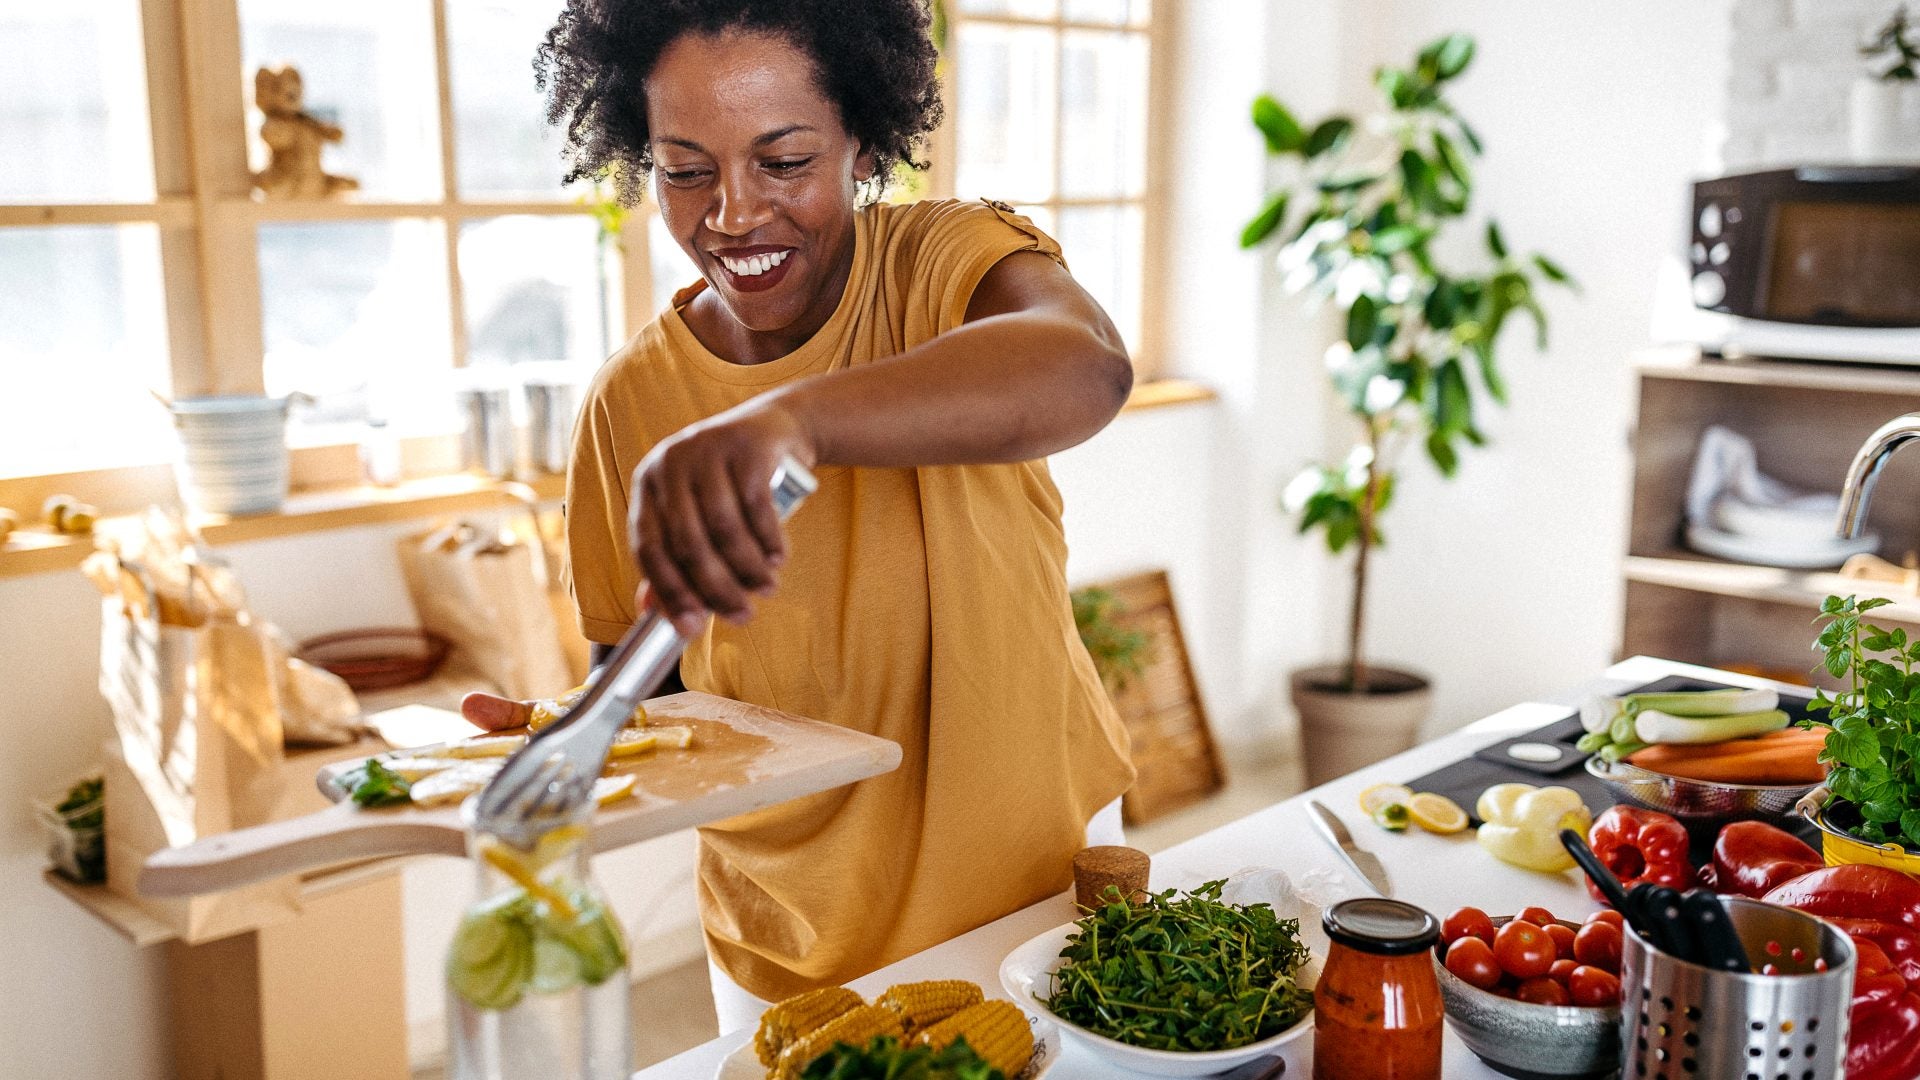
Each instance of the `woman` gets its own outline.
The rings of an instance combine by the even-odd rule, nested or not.
[[[1131,387],[1131,366],[1112,323],[1066,271],[1056,243],[1006,206],[975,201],[863,206],[939,121],[924,0],[572,0],[537,62],[555,120],[565,117],[575,176],[614,174],[630,200],[649,173],[664,222],[703,275],[600,370],[581,415],[567,497],[572,586],[584,633],[608,646],[633,623],[643,585],[691,642],[681,669],[687,686],[895,739],[905,752],[897,772],[701,829],[698,891],[723,1031],[751,1022],[767,1001],[859,976],[1061,890],[1097,811],[1099,839],[1117,843],[1117,798],[1132,780],[1122,731],[1075,632],[1065,580],[1060,501],[1042,458],[1091,437],[1114,417]],[[812,468],[821,488],[781,530],[767,488],[783,454]],[[475,722],[497,727],[524,714],[497,699],[469,706]]]

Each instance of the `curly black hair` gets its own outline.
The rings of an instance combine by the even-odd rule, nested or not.
[[[652,162],[644,83],[667,47],[682,34],[747,30],[781,35],[813,58],[822,92],[837,104],[845,128],[876,159],[875,188],[883,187],[898,162],[924,170],[915,153],[943,117],[935,71],[937,52],[930,35],[930,0],[569,0],[533,60],[537,85],[548,93],[548,123],[565,123],[567,180],[611,178],[621,203],[639,203]]]

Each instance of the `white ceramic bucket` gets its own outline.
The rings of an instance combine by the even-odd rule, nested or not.
[[[252,396],[218,396],[175,400],[171,407],[182,451],[175,467],[182,500],[195,512],[241,515],[270,512],[281,508],[288,489],[288,458],[285,430],[289,399]]]

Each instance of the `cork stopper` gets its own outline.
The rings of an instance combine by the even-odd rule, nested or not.
[[[1076,902],[1082,909],[1095,909],[1111,901],[1103,896],[1110,885],[1133,904],[1146,899],[1149,878],[1150,860],[1147,853],[1125,846],[1094,846],[1082,850],[1073,857]]]

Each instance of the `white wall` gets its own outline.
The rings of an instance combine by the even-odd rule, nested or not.
[[[1849,155],[1847,109],[1850,85],[1870,70],[1878,72],[1888,65],[1879,59],[1869,64],[1857,53],[1858,46],[1887,21],[1895,5],[1884,0],[1733,0],[1725,156],[1729,172],[1791,163],[1847,161]]]

